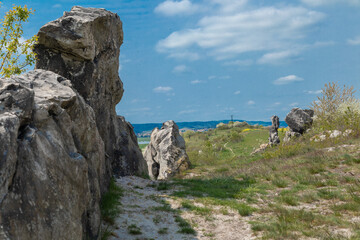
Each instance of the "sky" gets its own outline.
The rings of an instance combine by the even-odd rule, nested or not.
[[[40,27],[52,20],[56,19],[75,5],[104,8],[118,14],[123,23],[124,41],[121,47],[119,74],[124,84],[124,96],[116,108],[117,113],[132,123],[164,122],[171,119],[177,121],[201,121],[230,119],[231,115],[236,119],[269,121],[272,115],[278,115],[282,121],[293,107],[308,108],[328,82],[336,82],[340,85],[354,86],[357,91],[360,87],[360,0],[193,0],[96,0],[77,1],[69,0],[55,1],[33,0],[21,1],[3,1],[1,9],[2,13],[14,3],[34,8],[36,12],[24,26],[24,37],[28,38],[37,33]]]

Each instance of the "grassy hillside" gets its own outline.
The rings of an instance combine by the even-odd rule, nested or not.
[[[323,142],[313,142],[309,140],[311,133],[288,144],[284,144],[268,150],[264,153],[251,156],[250,153],[261,144],[267,142],[268,130],[263,128],[246,129],[242,128],[235,128],[221,130],[217,129],[202,133],[186,132],[184,136],[192,167],[171,183],[160,184],[160,189],[174,189],[173,198],[178,201],[182,202],[182,209],[204,217],[209,221],[215,212],[225,215],[229,214],[229,210],[237,211],[251,227],[252,231],[261,239],[360,239],[360,154],[359,139],[353,137],[330,139]],[[281,140],[284,133],[280,133]]]

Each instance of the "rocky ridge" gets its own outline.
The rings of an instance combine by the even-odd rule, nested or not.
[[[38,55],[36,66],[37,70],[22,75],[0,80],[0,149],[2,153],[0,157],[0,239],[99,239],[100,235],[101,216],[99,207],[101,196],[106,190],[112,175],[128,175],[146,172],[146,165],[140,151],[131,125],[123,118],[116,115],[115,106],[121,99],[123,92],[123,86],[118,74],[120,46],[123,38],[122,25],[118,15],[102,9],[75,7],[69,12],[65,12],[64,16],[43,26],[38,33],[39,42],[35,49]]]

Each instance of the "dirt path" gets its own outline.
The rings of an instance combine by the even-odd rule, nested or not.
[[[224,144],[224,148],[228,149],[227,150],[231,151],[231,152],[233,155],[234,158],[235,154],[232,149],[233,148],[227,147],[227,144],[230,142],[228,142]]]
[[[220,209],[213,208],[213,213],[209,216],[202,216],[181,207],[181,200],[171,197],[172,190],[158,191],[155,186],[156,182],[146,179],[132,176],[130,177],[122,177],[116,181],[124,190],[124,195],[121,200],[121,215],[116,219],[115,228],[112,235],[109,239],[114,240],[122,239],[123,240],[131,240],[135,239],[148,240],[152,239],[161,240],[192,240],[199,239],[203,240],[222,239],[230,240],[255,239],[250,226],[246,217],[242,217],[236,212],[230,210],[224,215]],[[194,234],[179,233],[181,223],[188,222],[195,231]]]

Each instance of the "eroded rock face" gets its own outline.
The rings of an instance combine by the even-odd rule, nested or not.
[[[116,136],[117,136],[116,142],[120,145],[120,149],[121,150],[117,151],[116,159],[120,159],[120,161],[115,161],[113,164],[113,172],[116,177],[120,176],[128,174],[126,173],[131,173],[148,174],[147,166],[137,142],[137,138],[134,132],[133,127],[130,123],[126,121],[124,117],[119,116],[117,117],[118,125]]]
[[[280,143],[280,140],[278,134],[278,129],[280,124],[278,116],[273,116],[271,117],[272,125],[269,129],[269,144],[272,145],[276,145]]]
[[[288,125],[290,129],[290,131],[302,134],[308,129],[311,127],[313,121],[312,118],[314,114],[314,112],[313,111],[308,109],[304,110],[303,110],[299,108],[293,108],[287,115],[285,119],[285,121]]]
[[[70,80],[75,88],[85,100],[95,110],[96,121],[99,132],[105,144],[107,158],[115,170],[120,166],[133,165],[116,172],[124,175],[133,174],[140,171],[132,161],[141,162],[143,159],[126,158],[127,154],[122,152],[124,140],[119,134],[127,126],[122,126],[123,122],[119,122],[116,114],[115,107],[121,99],[123,94],[123,85],[118,74],[120,47],[123,41],[122,23],[118,15],[102,9],[86,8],[76,6],[72,8],[70,12],[65,12],[62,17],[43,26],[38,33],[39,38],[39,42],[35,49],[38,55],[38,60],[36,64],[36,68],[49,70],[59,74]],[[133,151],[140,151],[138,147]]]
[[[23,75],[13,77],[9,79],[0,79],[0,176],[0,239],[98,239],[100,227],[100,214],[99,205],[101,193],[101,186],[105,185],[107,178],[104,143],[97,129],[94,111],[77,92],[72,89],[70,81],[61,76],[51,72],[42,70],[35,70]]]
[[[151,138],[149,145],[145,149],[144,157],[147,163],[149,175],[151,179],[164,180],[168,179],[180,171],[185,170],[190,167],[190,162],[186,153],[185,146],[185,142],[183,138],[179,133],[179,129],[175,122],[171,120],[164,123],[161,129],[156,128],[152,131]]]

